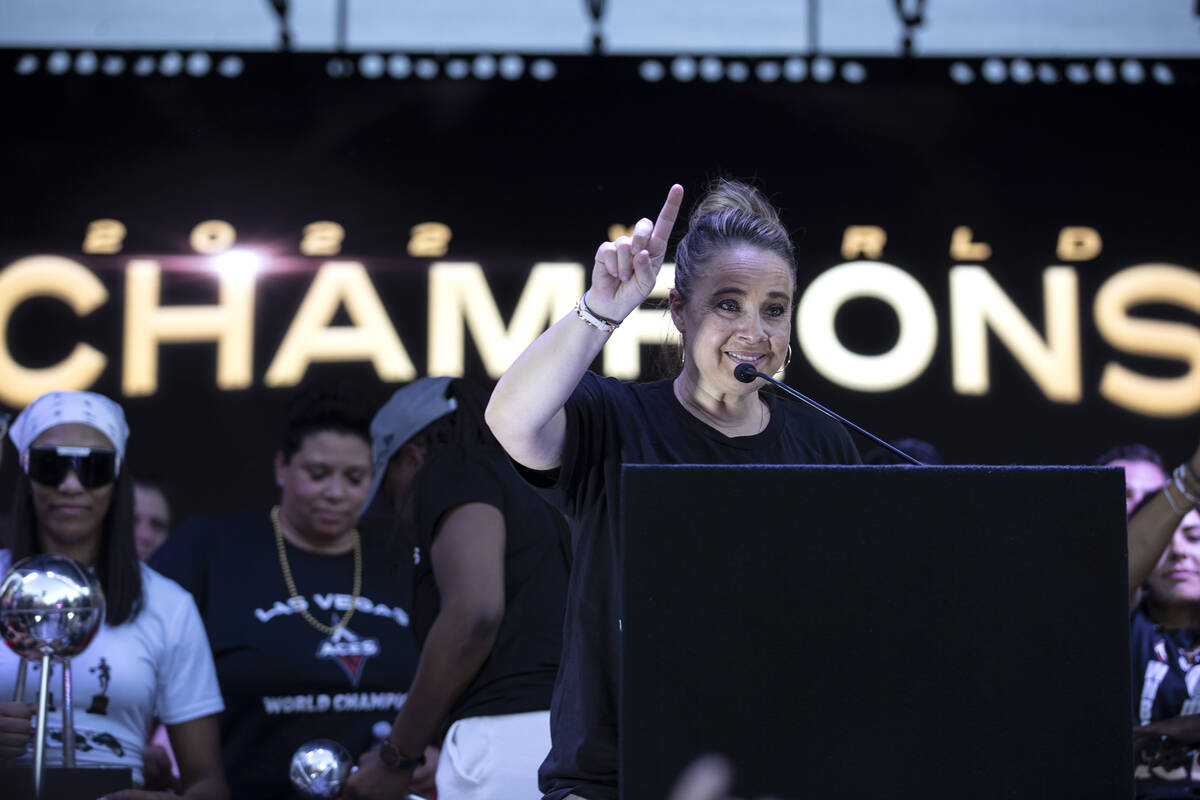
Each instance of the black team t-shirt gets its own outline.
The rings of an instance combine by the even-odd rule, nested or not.
[[[467,503],[485,503],[501,510],[505,524],[504,585],[506,607],[492,651],[449,715],[447,724],[464,718],[549,710],[552,690],[559,663],[568,570],[568,535],[565,520],[521,479],[501,450],[450,448],[438,454],[423,470],[416,486],[413,630],[421,647],[440,609],[440,597],[429,556],[436,526],[450,510]]]
[[[291,756],[302,743],[324,737],[340,742],[355,758],[385,737],[414,674],[418,652],[409,627],[411,577],[404,551],[366,533],[362,534],[362,588],[347,628],[333,636],[320,632],[297,612],[303,606],[322,624],[333,627],[351,604],[354,572],[353,554],[318,555],[285,545],[298,599],[291,600],[282,575],[272,524],[266,513],[194,518],[183,524],[153,557],[151,566],[192,592],[205,624],[226,709],[219,719],[223,759],[233,799],[271,800],[297,797],[287,776]]]
[[[772,414],[765,431],[751,436],[729,438],[694,417],[677,402],[671,381],[631,384],[586,373],[566,404],[567,428],[561,468],[545,473],[522,472],[569,518],[573,545],[573,562],[568,594],[562,662],[551,708],[552,751],[540,769],[540,789],[552,800],[574,793],[591,800],[616,800],[618,791],[618,686],[621,577],[619,573],[619,483],[622,464],[859,464],[859,455],[844,427],[814,410],[764,393]],[[684,498],[664,498],[664,502],[680,502]]]

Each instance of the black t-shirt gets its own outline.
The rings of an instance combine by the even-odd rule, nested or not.
[[[679,404],[669,380],[635,385],[586,373],[566,404],[567,428],[561,468],[552,473],[525,473],[570,520],[573,543],[573,563],[569,587],[562,662],[551,708],[552,750],[539,772],[541,790],[555,800],[573,792],[591,800],[616,800],[618,781],[618,724],[617,715],[620,613],[619,479],[622,464],[860,464],[860,458],[849,436],[839,424],[813,410],[763,393],[772,411],[766,430],[756,435],[730,438],[700,421]],[[680,501],[684,498],[664,498],[664,502]]]
[[[1184,715],[1200,714],[1200,630],[1167,630],[1155,624],[1140,607],[1131,617],[1130,643],[1133,715],[1135,724],[1140,725]],[[1135,793],[1137,798],[1200,798],[1200,781],[1192,780],[1191,773],[1200,774],[1200,768],[1195,749],[1154,767],[1158,753],[1153,749],[1137,755]]]
[[[468,503],[484,503],[501,510],[505,523],[505,553],[504,557],[505,611],[491,654],[450,713],[447,724],[466,717],[521,713],[548,709],[559,662],[568,570],[568,541],[565,520],[523,482],[500,450],[475,449],[468,451],[455,447],[442,452],[422,470],[417,488],[414,575],[413,630],[421,647],[440,609],[440,597],[429,555],[436,525],[453,508]]]
[[[287,774],[291,756],[301,744],[320,737],[339,741],[354,757],[376,745],[387,733],[414,674],[418,654],[409,626],[411,576],[401,552],[366,534],[362,535],[362,587],[353,615],[342,633],[330,637],[310,625],[296,610],[303,607],[322,624],[334,626],[350,606],[354,572],[353,554],[318,555],[285,545],[298,597],[291,601],[283,578],[270,518],[264,513],[194,518],[175,531],[152,559],[153,567],[192,592],[205,624],[226,709],[219,719],[224,764],[233,798],[278,799],[296,797]]]

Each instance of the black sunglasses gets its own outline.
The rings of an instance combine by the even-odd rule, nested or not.
[[[94,488],[113,483],[117,474],[117,457],[114,451],[82,447],[54,446],[30,447],[25,456],[25,470],[30,480],[45,486],[59,486],[71,470],[75,473],[81,485],[86,488]]]

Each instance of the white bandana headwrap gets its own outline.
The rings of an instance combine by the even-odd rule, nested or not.
[[[90,426],[105,435],[112,442],[118,457],[118,463],[123,463],[129,429],[121,407],[109,398],[92,392],[70,391],[55,391],[40,396],[20,413],[9,429],[9,435],[18,452],[23,455],[41,433],[58,425],[70,423],[80,423]]]

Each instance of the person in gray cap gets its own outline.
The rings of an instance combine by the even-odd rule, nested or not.
[[[390,500],[398,528],[410,536],[414,545],[413,630],[422,652],[408,695],[380,749],[364,755],[343,796],[350,798],[402,797],[408,791],[410,775],[426,745],[441,744],[436,779],[439,800],[500,800],[537,796],[537,769],[550,750],[549,706],[559,660],[568,568],[566,523],[521,480],[483,421],[484,393],[466,381],[427,377],[400,389],[377,413],[371,426],[375,478],[366,505],[380,493]]]

